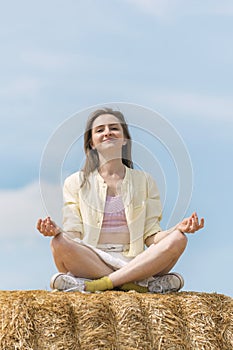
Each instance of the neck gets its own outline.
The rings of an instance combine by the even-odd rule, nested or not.
[[[124,178],[125,172],[125,167],[121,159],[115,159],[106,162],[103,164],[101,166],[101,163],[98,170],[100,174],[101,175],[117,175],[121,178]]]

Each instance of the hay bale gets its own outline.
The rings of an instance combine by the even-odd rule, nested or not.
[[[128,293],[112,291],[99,294],[66,293],[58,292],[53,293],[45,291],[0,291],[1,318],[0,349],[9,350],[13,349],[34,350],[50,349],[55,350],[63,349],[74,350],[96,350],[100,349],[111,350],[166,350],[233,350],[233,299],[224,295],[203,293],[185,292],[161,295],[149,294],[139,294],[133,291]]]

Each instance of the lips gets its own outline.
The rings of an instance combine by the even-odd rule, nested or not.
[[[103,142],[114,141],[118,140],[114,138],[109,138],[102,141]]]

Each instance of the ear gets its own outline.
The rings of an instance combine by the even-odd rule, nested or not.
[[[127,140],[124,140],[123,145],[126,145],[127,144]]]
[[[90,148],[93,150],[95,150],[95,146],[94,148],[92,141],[90,141]]]

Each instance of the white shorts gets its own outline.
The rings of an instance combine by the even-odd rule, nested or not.
[[[131,261],[134,257],[127,257],[123,254],[124,252],[129,250],[129,245],[117,244],[100,244],[95,247],[92,246],[83,242],[82,240],[75,238],[74,240],[79,243],[91,249],[110,267],[114,270],[117,270],[121,268]],[[134,283],[138,284],[142,286],[147,286],[149,281],[154,279],[152,278],[154,277],[149,277],[144,280]]]
[[[104,262],[114,270],[117,270],[121,268],[127,264],[127,263],[133,259],[132,257],[127,257],[123,254],[124,252],[129,250],[129,245],[117,244],[100,244],[96,246],[98,247],[94,247],[88,244],[77,238],[75,238],[74,241],[87,247],[94,251]]]

